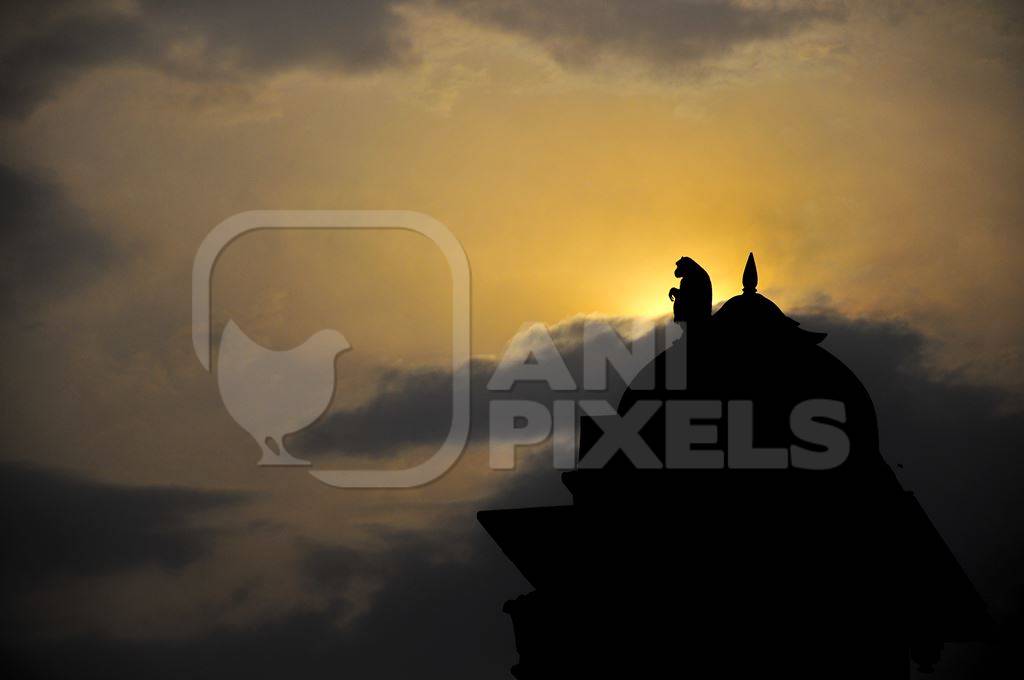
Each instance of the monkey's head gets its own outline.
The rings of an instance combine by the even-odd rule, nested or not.
[[[674,273],[674,277],[681,278],[694,271],[700,269],[694,260],[688,257],[681,257],[676,263],[676,268]]]

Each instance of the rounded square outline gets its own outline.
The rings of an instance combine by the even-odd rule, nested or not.
[[[412,231],[430,239],[447,259],[452,276],[452,374],[453,384],[452,421],[446,440],[431,457],[415,466],[398,470],[313,470],[309,473],[323,483],[340,488],[406,488],[420,486],[438,478],[448,471],[460,457],[467,441],[470,419],[470,318],[471,284],[469,262],[461,243],[444,224],[426,214],[412,211],[370,210],[256,210],[238,213],[221,222],[206,236],[197,251],[192,272],[192,344],[203,367],[210,371],[211,337],[211,277],[217,258],[234,239],[256,230],[299,229],[398,229]]]

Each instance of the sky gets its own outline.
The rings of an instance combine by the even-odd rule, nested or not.
[[[473,385],[483,385],[523,324],[544,323],[567,357],[581,352],[583,319],[602,318],[628,334],[635,321],[667,315],[675,259],[688,254],[710,272],[716,302],[737,294],[746,253],[756,253],[761,290],[806,328],[830,333],[825,346],[854,369],[876,399],[883,454],[915,493],[987,601],[1003,636],[1021,633],[1024,513],[1021,501],[1024,390],[1022,78],[1023,13],[1011,2],[883,2],[424,0],[285,3],[114,1],[6,3],[0,13],[0,299],[6,356],[3,371],[4,641],[6,655],[39,677],[216,677],[243,673],[251,677],[507,677],[515,646],[501,603],[529,587],[474,522],[481,508],[568,502],[545,445],[525,453],[512,473],[488,469],[483,397],[475,401],[469,449],[448,475],[407,490],[342,490],[320,484],[304,470],[259,468],[259,447],[230,416],[191,345],[191,263],[207,232],[234,213],[256,209],[417,210],[442,221],[461,242],[471,266]],[[444,257],[428,240],[411,232],[248,233],[223,251],[212,278],[214,345],[229,319],[267,348],[292,349],[323,327],[340,329],[353,347],[336,360],[338,386],[327,415],[288,443],[320,469],[408,465],[426,458],[443,436],[452,322],[452,282]],[[951,648],[936,677],[973,677],[1001,663],[999,649],[976,645]]]

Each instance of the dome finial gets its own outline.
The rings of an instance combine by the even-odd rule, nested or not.
[[[748,256],[742,277],[743,293],[755,293],[757,288],[758,278],[754,257],[751,251]]]

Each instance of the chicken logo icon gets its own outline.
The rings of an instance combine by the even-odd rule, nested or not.
[[[217,372],[221,396],[229,413],[260,445],[263,453],[258,465],[267,466],[310,465],[307,461],[295,457],[284,448],[283,436],[309,426],[324,413],[334,396],[335,384],[334,362],[336,357],[351,347],[343,335],[333,330],[319,331],[297,347],[286,351],[275,351],[264,348],[248,337],[233,320],[225,328],[221,339]]]
[[[211,305],[211,276],[219,254],[241,235],[257,230],[318,229],[406,230],[422,235],[445,255],[452,277],[452,333],[451,337],[452,417],[447,437],[431,457],[405,469],[333,469],[309,471],[318,481],[340,488],[405,488],[423,485],[443,475],[460,457],[468,437],[470,415],[470,266],[461,244],[443,224],[425,214],[409,211],[383,211],[284,210],[240,212],[217,225],[200,244],[192,266],[192,343],[200,362],[205,370],[212,370]],[[336,386],[335,359],[351,347],[345,337],[336,330],[320,330],[295,348],[278,352],[261,346],[244,333],[235,321],[228,321],[221,336],[216,369],[219,389],[228,414],[255,439],[262,453],[258,463],[263,466],[302,466],[311,464],[287,452],[283,437],[308,427],[326,412],[334,398]],[[344,451],[344,442],[338,442],[338,449]]]

